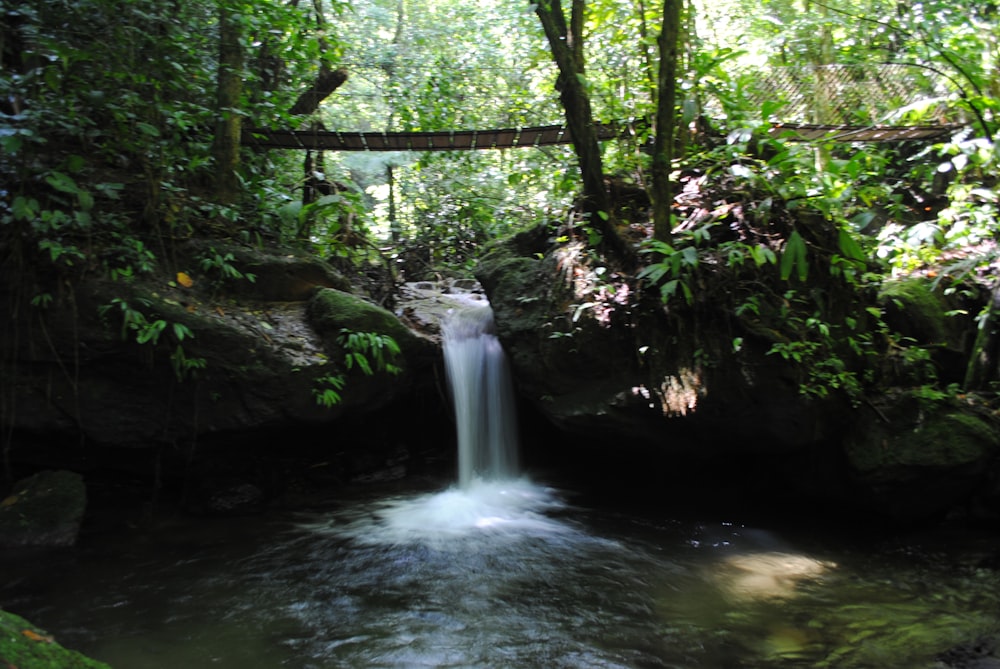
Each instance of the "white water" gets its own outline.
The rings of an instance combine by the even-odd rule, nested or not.
[[[366,545],[422,545],[441,550],[469,550],[471,540],[507,540],[571,534],[577,530],[551,515],[566,507],[554,490],[528,480],[519,471],[517,424],[513,387],[505,354],[494,333],[492,310],[486,302],[460,297],[442,324],[443,347],[449,387],[454,409],[458,447],[458,484],[440,492],[382,499],[355,515],[348,513],[333,522],[314,524],[310,529],[337,534]]]
[[[461,489],[470,491],[475,481],[507,480],[518,474],[518,448],[516,411],[510,375],[504,351],[493,331],[493,315],[490,307],[481,303],[470,303],[452,310],[442,325],[443,347],[447,373],[454,409],[458,440],[458,482]]]

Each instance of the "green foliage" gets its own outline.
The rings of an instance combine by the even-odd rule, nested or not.
[[[385,372],[392,375],[398,375],[403,369],[393,361],[402,353],[397,343],[391,336],[372,332],[356,332],[343,328],[337,339],[339,345],[346,350],[344,361],[345,365],[348,370],[356,368],[361,370],[365,375],[370,376],[377,372]]]
[[[313,388],[313,393],[317,403],[326,408],[331,408],[343,401],[340,392],[346,384],[346,377],[342,374],[328,374],[317,379],[317,386]]]
[[[121,319],[121,338],[127,341],[130,337],[135,343],[147,346],[152,350],[159,344],[162,335],[167,332],[175,344],[169,356],[170,363],[178,381],[182,381],[194,375],[197,370],[206,369],[207,361],[203,358],[193,358],[186,355],[182,343],[186,339],[194,338],[194,334],[184,323],[170,322],[162,318],[149,318],[142,309],[149,309],[153,306],[150,300],[138,297],[133,303],[121,298],[114,298],[108,304],[100,306],[98,310],[102,318],[108,318],[110,314],[114,314]]]
[[[772,343],[767,355],[776,355],[793,363],[804,372],[805,379],[800,385],[800,392],[806,396],[824,398],[836,391],[841,392],[856,406],[861,402],[867,384],[872,380],[877,358],[882,353],[877,341],[886,335],[886,327],[877,308],[868,308],[858,317],[847,316],[837,320],[829,320],[819,308],[806,317],[809,300],[795,290],[789,290],[783,296],[784,307],[779,322],[783,339]]]
[[[336,340],[344,350],[343,364],[347,372],[357,369],[367,376],[382,372],[392,375],[399,375],[403,370],[396,362],[397,357],[402,353],[396,341],[391,336],[373,332],[356,332],[343,327]],[[317,379],[317,385],[313,389],[313,394],[318,404],[327,408],[333,407],[342,401],[341,393],[347,384],[348,373],[326,374]]]
[[[782,280],[788,280],[794,272],[799,281],[805,281],[808,275],[809,264],[808,266],[806,245],[804,240],[797,230],[793,230],[787,241],[781,257],[780,270]]]
[[[638,278],[659,286],[662,299],[666,302],[679,292],[688,304],[693,303],[693,294],[690,282],[690,277],[699,265],[698,249],[693,245],[677,249],[667,243],[656,240],[651,240],[644,245],[643,252],[656,254],[659,260],[647,266],[640,271]]]
[[[218,251],[214,247],[210,247],[200,259],[200,268],[218,285],[228,280],[245,280],[251,283],[255,283],[256,277],[254,273],[240,271],[235,265],[236,257],[230,252],[223,253]]]

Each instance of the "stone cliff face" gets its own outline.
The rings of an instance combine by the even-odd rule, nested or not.
[[[723,277],[701,276],[698,291],[721,296],[688,306],[680,299],[664,305],[659,294],[565,238],[558,241],[542,226],[493,246],[476,271],[493,305],[499,338],[507,349],[520,392],[556,427],[574,435],[577,444],[589,444],[604,462],[632,458],[638,463],[652,462],[676,482],[712,487],[728,480],[771,495],[805,494],[831,505],[860,505],[897,518],[933,516],[963,505],[975,495],[998,503],[989,481],[997,474],[998,432],[982,411],[968,417],[967,430],[951,432],[955,439],[974,439],[961,458],[935,457],[950,450],[925,440],[921,456],[911,453],[901,458],[914,466],[901,466],[891,458],[866,458],[860,454],[909,441],[908,435],[939,413],[952,413],[954,409],[921,409],[902,391],[849,402],[843,393],[831,392],[824,398],[802,393],[810,369],[772,352],[773,343],[786,340],[759,311],[738,316],[727,293],[744,289]],[[918,482],[948,476],[961,485],[941,485],[939,498],[911,506],[906,499],[920,496]],[[848,313],[865,308],[857,295],[844,294],[841,309]],[[894,421],[886,421],[886,406],[902,406]],[[896,381],[887,374],[880,380],[884,387]],[[895,296],[892,308],[906,310]]]
[[[665,309],[657,292],[642,292],[635,281],[595,266],[570,245],[547,246],[541,237],[530,243],[533,232],[493,249],[477,270],[495,311],[499,335],[508,348],[522,392],[559,427],[583,435],[603,435],[642,446],[725,455],[737,453],[797,453],[838,438],[843,431],[842,405],[808,401],[799,391],[800,372],[779,357],[765,355],[770,343],[721,309],[694,318],[688,309]]]
[[[346,420],[357,433],[365,417],[398,403],[435,395],[427,392],[439,352],[432,341],[408,328],[391,312],[352,292],[349,283],[322,262],[303,257],[277,256],[237,249],[231,262],[256,280],[219,281],[198,273],[144,277],[130,282],[86,280],[46,288],[53,299],[44,308],[29,305],[27,298],[26,277],[8,274],[2,278],[4,313],[16,314],[0,330],[0,354],[4,378],[0,408],[0,429],[8,438],[4,451],[29,460],[74,460],[103,449],[187,453],[214,440],[251,442],[258,437],[283,433],[278,450],[288,449],[304,431],[326,432],[331,446],[348,439]],[[390,336],[400,345],[399,375],[376,373],[370,376],[344,366],[345,351],[339,338],[343,329]],[[344,377],[340,403],[325,407],[317,398],[335,374]]]

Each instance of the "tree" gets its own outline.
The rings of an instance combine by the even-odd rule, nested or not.
[[[676,121],[676,94],[677,48],[680,32],[681,0],[664,0],[661,32],[657,40],[659,55],[659,66],[657,80],[657,95],[655,135],[651,169],[654,228],[654,238],[667,243],[671,235],[672,186],[670,182]]]
[[[239,110],[243,89],[243,61],[242,32],[239,13],[229,6],[227,0],[220,0],[218,8],[219,32],[219,56],[217,80],[217,121],[212,151],[216,166],[215,187],[215,196],[220,203],[229,204],[237,199],[239,188],[239,177],[237,171],[239,167],[242,120]]]
[[[611,217],[611,202],[605,186],[600,149],[594,124],[590,97],[585,71],[583,29],[585,10],[585,0],[572,0],[571,17],[568,25],[560,0],[540,0],[535,7],[560,74],[557,86],[581,172],[585,213],[590,215],[590,222],[610,246],[623,255],[632,255],[615,229]]]

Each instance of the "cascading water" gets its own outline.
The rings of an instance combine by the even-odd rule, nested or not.
[[[518,448],[516,412],[511,381],[505,354],[495,334],[492,310],[488,304],[473,303],[467,306],[453,310],[442,325],[443,348],[447,373],[455,414],[458,442],[458,482],[461,489],[468,490],[476,480],[501,480],[514,478],[518,472]]]
[[[495,334],[491,307],[486,302],[469,297],[452,296],[456,304],[442,323],[443,350],[455,416],[458,446],[458,484],[440,492],[410,497],[384,499],[375,504],[374,523],[371,508],[355,520],[334,530],[364,544],[394,545],[417,544],[448,551],[469,549],[470,541],[502,537],[508,541],[515,538],[561,535],[570,530],[564,522],[551,518],[548,514],[565,506],[552,489],[532,482],[519,473],[517,417],[512,383],[505,354]]]

